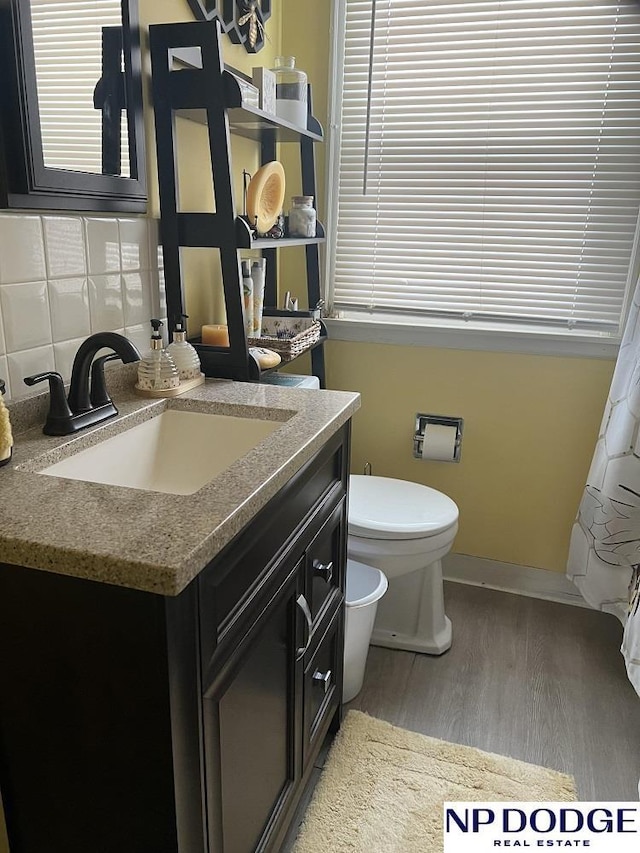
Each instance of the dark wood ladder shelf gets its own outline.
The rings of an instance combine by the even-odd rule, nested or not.
[[[303,195],[316,196],[314,145],[323,141],[322,127],[311,113],[311,91],[307,128],[303,129],[253,106],[243,105],[237,71],[232,73],[224,67],[220,46],[221,30],[216,21],[150,25],[149,29],[161,216],[161,238],[163,250],[168,319],[172,323],[186,310],[180,252],[182,247],[219,248],[229,336],[229,347],[211,347],[192,341],[198,352],[205,375],[249,381],[259,381],[262,371],[250,353],[245,332],[239,250],[258,249],[266,259],[265,311],[277,312],[277,258],[279,249],[304,246],[305,250],[308,305],[313,309],[320,300],[319,246],[326,241],[324,227],[318,222],[315,238],[255,238],[245,220],[237,215],[233,194],[230,133],[259,142],[261,164],[276,159],[276,144],[293,143],[299,146]],[[207,126],[216,212],[179,211],[176,166],[176,117],[191,119]],[[324,345],[326,330],[324,323],[320,341],[309,349],[313,373],[325,388]]]

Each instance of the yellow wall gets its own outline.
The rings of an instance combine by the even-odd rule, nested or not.
[[[452,496],[461,508],[461,523],[454,550],[460,553],[564,572],[570,531],[587,473],[613,368],[611,361],[370,344],[330,341],[327,348],[328,387],[361,391],[363,407],[354,422],[352,471],[360,472],[366,459],[372,462],[376,474],[399,477],[434,486]],[[331,3],[312,0],[283,0],[282,38],[284,52],[293,53],[313,84],[315,113],[326,127],[326,114]],[[466,420],[461,464],[415,461],[411,439],[415,416],[418,411],[460,416]],[[288,252],[286,289],[295,290],[300,277],[299,259],[291,260]],[[301,371],[298,361],[291,369]],[[320,150],[320,175],[323,162]]]
[[[460,507],[460,526],[455,551],[501,561],[564,572],[570,530],[591,459],[613,366],[610,361],[331,341],[327,346],[329,387],[362,392],[362,407],[354,420],[352,470],[361,474],[365,461],[370,461],[376,474],[406,479],[432,486],[450,495]],[[459,464],[416,460],[412,455],[412,436],[416,412],[462,416],[465,422],[462,459]]]

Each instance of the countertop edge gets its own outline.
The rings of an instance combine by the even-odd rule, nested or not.
[[[177,398],[180,407],[216,405],[222,409],[240,407],[274,420],[282,420],[283,412],[294,416],[283,423],[281,443],[294,442],[288,450],[269,440],[228,469],[221,481],[238,495],[237,501],[209,491],[216,504],[211,527],[208,531],[201,520],[196,531],[183,524],[173,537],[169,532],[159,535],[157,553],[152,557],[143,534],[153,535],[152,517],[144,517],[139,544],[127,524],[128,542],[120,547],[110,546],[108,539],[89,546],[69,522],[57,536],[56,523],[52,523],[49,537],[43,538],[36,495],[33,502],[33,517],[0,532],[0,562],[166,596],[178,596],[326,442],[348,421],[361,405],[358,393],[259,387],[218,381]],[[28,471],[42,456],[42,447],[50,457],[72,445],[73,441],[43,439],[37,429],[37,435],[27,432],[17,438],[17,465],[9,478],[0,477],[0,506],[7,494],[11,479],[25,490],[39,488],[48,493],[43,505],[56,499],[52,484],[59,485],[61,507],[66,499],[90,500],[94,518],[99,518],[113,495],[114,505],[124,500],[134,505],[133,492],[139,501],[159,507],[158,525],[162,525],[162,509],[177,511],[181,504],[176,497],[105,485],[48,478]],[[107,434],[133,414],[144,420],[163,407],[125,394],[119,404],[122,414],[106,426]],[[85,445],[100,440],[99,428],[78,436]],[[186,512],[197,513],[198,499],[190,496],[182,502]],[[117,510],[113,509],[114,520],[105,519],[105,532],[117,530]],[[22,496],[22,508],[29,506],[28,497]],[[266,474],[248,470],[251,464]],[[127,506],[118,511],[125,518]],[[19,449],[22,439],[28,449]],[[181,551],[180,533],[185,541]],[[256,481],[251,486],[251,473]]]

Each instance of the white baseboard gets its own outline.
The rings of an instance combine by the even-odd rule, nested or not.
[[[442,560],[444,580],[489,588],[497,590],[586,608],[590,608],[578,590],[564,574],[536,568],[507,563],[461,554],[449,554]]]

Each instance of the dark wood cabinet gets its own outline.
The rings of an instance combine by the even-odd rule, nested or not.
[[[327,731],[340,723],[346,544],[346,502],[349,429],[349,423],[331,438],[181,594],[173,598],[0,563],[0,785],[12,852],[26,853],[264,853],[278,850]]]
[[[277,850],[320,745],[332,721],[338,724],[342,681],[342,652],[346,532],[347,434],[334,436],[283,490],[277,503],[270,503],[254,522],[251,536],[238,537],[221,556],[221,565],[208,567],[200,577],[200,612],[203,662],[203,721],[204,771],[208,790],[219,793],[209,800],[207,824],[212,851],[224,853]],[[324,589],[314,594],[313,566],[320,559],[334,563],[329,584],[320,579]],[[318,667],[330,673],[327,685],[312,677]]]
[[[278,851],[324,737],[340,720],[346,543],[346,506],[349,424],[335,434],[179,596],[172,598],[4,564],[0,568],[0,784],[11,847],[21,853],[243,853]],[[334,562],[330,578],[313,576],[315,561]]]

